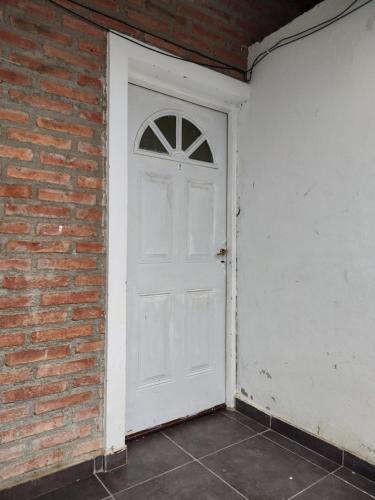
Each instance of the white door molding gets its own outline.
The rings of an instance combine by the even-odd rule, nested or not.
[[[236,196],[238,113],[239,106],[248,100],[250,89],[249,85],[203,67],[156,53],[110,32],[108,39],[108,209],[107,215],[108,241],[108,285],[105,396],[105,453],[110,454],[125,448],[126,325],[127,199],[128,173],[127,129],[128,115],[127,97],[128,83],[132,83],[220,111],[228,113],[228,156],[227,233],[228,250],[227,281],[226,360],[226,401],[228,406],[233,406],[236,383]]]

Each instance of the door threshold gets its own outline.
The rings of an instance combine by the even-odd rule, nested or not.
[[[217,412],[226,408],[226,403],[220,404],[198,413],[170,421],[166,423],[147,429],[130,434],[126,436],[126,443],[132,440],[157,432],[197,418]]]

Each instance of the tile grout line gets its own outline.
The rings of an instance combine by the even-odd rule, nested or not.
[[[194,459],[166,471],[146,479],[138,482],[125,488],[120,490],[115,493],[116,495],[132,489],[136,487],[147,483],[153,480],[168,474],[172,472],[180,469],[197,461],[198,460]]]
[[[335,476],[335,477],[340,480],[358,490],[366,494],[371,498],[375,498],[375,496],[369,493],[357,486],[343,478],[339,476],[336,476],[336,473]],[[372,482],[374,482],[370,480],[363,476],[360,476],[367,480]],[[345,468],[343,465],[341,468]],[[346,469],[349,470],[351,469]],[[338,471],[333,471],[336,472]]]
[[[98,474],[94,473],[94,477],[98,480],[98,482],[102,485],[109,495],[110,498],[113,499],[114,499],[114,497],[112,493],[102,481],[97,475]],[[107,498],[109,497],[105,497],[105,499]]]
[[[333,471],[329,473],[328,473],[318,480],[314,482],[307,487],[298,492],[287,499],[287,500],[291,500],[297,497],[301,494],[318,484],[327,478],[332,475],[340,469],[342,468],[341,464],[338,468]]]
[[[281,436],[289,441],[298,445],[309,451],[314,453],[325,459],[330,461],[335,464],[337,464],[337,462],[335,462],[324,455],[316,451],[309,447],[302,444],[295,440],[271,428],[268,428],[269,431]],[[340,465],[344,465],[342,462]]]
[[[230,420],[235,422],[241,425],[246,428],[255,432],[256,432],[255,429],[248,425],[243,423],[236,419],[226,414],[222,413],[221,414]],[[260,431],[259,433],[262,432],[264,432],[270,429],[263,425],[259,423],[261,426],[265,427],[265,430],[265,431]],[[242,413],[241,415],[243,415]],[[249,416],[248,418],[250,418]]]
[[[196,459],[198,460],[202,460],[208,457],[230,448],[233,446],[243,443],[261,435],[267,431],[263,431],[253,435],[236,442],[209,453],[198,458]]]
[[[238,490],[229,483],[227,482],[223,479],[217,474],[210,469],[203,463],[198,459],[197,459],[181,446],[173,440],[173,439],[166,435],[162,432],[163,435],[171,442],[175,445],[194,459],[194,461],[201,465],[204,469],[221,481],[223,483],[227,485],[231,490],[235,492],[239,495],[245,500],[250,500]],[[247,438],[251,440],[251,437]]]
[[[268,441],[289,452],[296,456],[297,456],[310,464],[315,466],[323,470],[328,473],[330,472],[322,466],[315,463],[304,457],[296,452],[291,450],[276,442],[264,435],[263,437]],[[334,461],[333,463],[340,467],[342,467],[342,465],[340,464],[336,464]],[[313,451],[308,448],[306,448],[309,452]],[[327,458],[325,456],[319,455],[323,458]],[[299,443],[292,441],[297,444]]]

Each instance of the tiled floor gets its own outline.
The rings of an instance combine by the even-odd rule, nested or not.
[[[375,497],[375,483],[355,474],[333,462],[264,427],[251,419],[237,412],[226,410],[194,420],[129,443],[129,465],[101,474],[40,497],[39,500],[100,500],[104,499],[129,500],[285,500],[289,499],[306,500],[368,500]]]

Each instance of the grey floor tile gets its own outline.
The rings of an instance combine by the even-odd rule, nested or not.
[[[315,485],[298,495],[295,500],[370,500],[371,497],[332,475],[330,475]]]
[[[164,433],[172,439],[179,445],[195,457],[198,458],[232,444],[252,436],[257,433],[256,432],[218,413],[210,415],[206,416],[179,425],[165,430]]]
[[[250,417],[247,416],[235,410],[230,409],[226,409],[219,412],[226,416],[239,422],[251,428],[252,429],[257,433],[262,432],[267,430],[268,428]]]
[[[315,464],[321,467],[329,472],[336,470],[339,466],[338,464],[299,444],[273,431],[268,431],[263,436],[282,446]]]
[[[119,493],[115,496],[116,500],[143,500],[147,499],[151,500],[241,500],[243,497],[235,492],[228,486],[206,470],[199,463],[192,463],[183,467],[123,492]]]
[[[342,478],[357,487],[369,494],[375,497],[375,482],[372,481],[344,467],[338,471],[335,475]]]
[[[181,465],[191,461],[191,458],[160,433],[156,433],[130,442],[128,444],[128,464],[124,466],[105,473],[99,473],[98,475],[111,493],[115,493],[141,481],[143,481]]]
[[[41,496],[37,500],[101,500],[108,497],[108,493],[105,489],[95,477],[92,476],[88,478],[59,489]]]
[[[205,458],[201,461],[244,495],[252,500],[285,500],[292,496],[326,475],[325,471],[260,436],[251,439]]]

